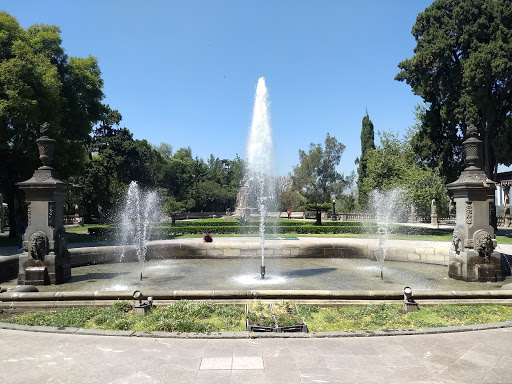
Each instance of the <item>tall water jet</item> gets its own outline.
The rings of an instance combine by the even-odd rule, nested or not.
[[[122,210],[120,227],[121,231],[121,243],[123,247],[121,261],[124,257],[125,251],[125,246],[129,244],[135,244],[137,259],[140,264],[140,279],[142,280],[144,269],[144,263],[147,251],[147,242],[150,238],[152,228],[155,223],[159,221],[160,215],[160,208],[158,196],[156,192],[152,191],[145,192],[138,186],[137,182],[132,181],[126,193]]]
[[[248,140],[247,151],[247,162],[249,194],[255,202],[259,212],[259,228],[261,248],[261,265],[260,270],[261,278],[265,279],[265,218],[267,214],[275,205],[275,197],[274,156],[272,134],[270,118],[270,108],[265,80],[262,76],[258,81],[256,92],[251,126]]]

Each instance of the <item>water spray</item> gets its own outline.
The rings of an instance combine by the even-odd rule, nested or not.
[[[274,159],[272,133],[270,121],[270,104],[268,98],[268,94],[264,78],[258,79],[254,104],[252,122],[249,134],[247,150],[247,159],[249,183],[249,188],[256,196],[260,219],[259,230],[260,234],[261,254],[261,262],[260,271],[261,279],[265,279],[265,219],[268,212],[274,208],[275,196]]]

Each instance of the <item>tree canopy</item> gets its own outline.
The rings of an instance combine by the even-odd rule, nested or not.
[[[299,158],[300,164],[293,167],[292,183],[293,189],[297,191],[307,199],[307,202],[312,204],[329,202],[333,196],[340,196],[346,184],[345,177],[336,170],[340,162],[345,146],[327,133],[324,145],[311,143],[309,151],[299,150]]]
[[[343,190],[347,184],[347,179],[335,169],[340,163],[345,146],[327,133],[324,145],[311,143],[309,151],[299,150],[299,155],[300,165],[293,167],[292,184],[292,189],[304,197],[309,208],[316,211],[317,217],[317,223],[321,224],[320,213],[330,207],[330,202],[332,198],[342,195]]]
[[[417,156],[412,149],[409,139],[400,140],[397,135],[387,132],[379,133],[380,145],[367,152],[367,176],[363,181],[361,188],[368,195],[374,190],[388,191],[399,188],[404,189],[403,204],[414,204],[420,216],[430,216],[430,206],[432,199],[436,200],[441,213],[447,213],[449,203],[448,194],[438,168],[432,169],[417,162]],[[408,135],[414,135],[416,131],[412,130]]]
[[[98,126],[94,131],[90,146],[91,156],[82,175],[77,178],[77,182],[83,185],[81,206],[85,209],[86,216],[107,220],[112,219],[121,199],[131,181],[136,181],[143,187],[160,190],[161,200],[169,202],[164,210],[175,220],[176,210],[168,207],[179,207],[179,210],[206,211],[225,211],[234,207],[238,185],[243,172],[243,162],[238,156],[233,160],[216,158],[212,155],[207,165],[201,158],[192,158],[192,151],[190,147],[180,149],[171,157],[170,144],[155,147],[143,140],[135,140],[128,129],[119,127],[121,117],[120,113],[105,106]]]
[[[2,167],[0,174],[0,192],[4,194],[9,205],[10,227],[14,228],[15,215],[21,198],[15,184],[30,177],[34,169],[40,165],[35,141],[39,134],[39,126],[46,122],[50,123],[51,136],[57,141],[58,149],[55,154],[54,165],[64,178],[81,170],[86,153],[86,147],[92,127],[100,117],[103,83],[96,58],[90,56],[86,58],[68,57],[61,45],[60,29],[56,26],[36,25],[23,29],[14,17],[4,12],[0,12],[0,163]]]
[[[484,163],[486,174],[491,178],[496,172],[498,164],[510,165],[512,161],[512,123],[511,119],[512,105],[511,79],[512,71],[512,2],[508,0],[436,0],[418,16],[412,30],[416,43],[413,57],[398,64],[401,70],[395,78],[410,85],[414,93],[422,97],[426,104],[421,120],[421,128],[412,141],[413,149],[432,167],[442,164],[442,173],[451,181],[455,180],[461,170],[463,162],[461,143],[469,124],[479,128],[480,137],[484,144]]]

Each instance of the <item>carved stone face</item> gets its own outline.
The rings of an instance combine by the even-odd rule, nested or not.
[[[460,254],[462,248],[461,243],[462,245],[462,236],[458,233],[454,232],[453,234],[452,241],[452,248],[456,254]]]
[[[38,231],[31,235],[29,242],[29,254],[36,260],[43,260],[48,252],[48,239],[44,232]]]
[[[475,249],[479,254],[480,256],[485,257],[490,257],[494,249],[493,241],[491,236],[487,231],[480,230],[475,233]]]

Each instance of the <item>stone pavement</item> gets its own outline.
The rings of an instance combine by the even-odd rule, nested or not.
[[[395,336],[327,338],[183,339],[107,336],[31,332],[0,329],[0,383],[205,383],[391,383],[512,383],[512,328],[504,328],[454,333]]]

